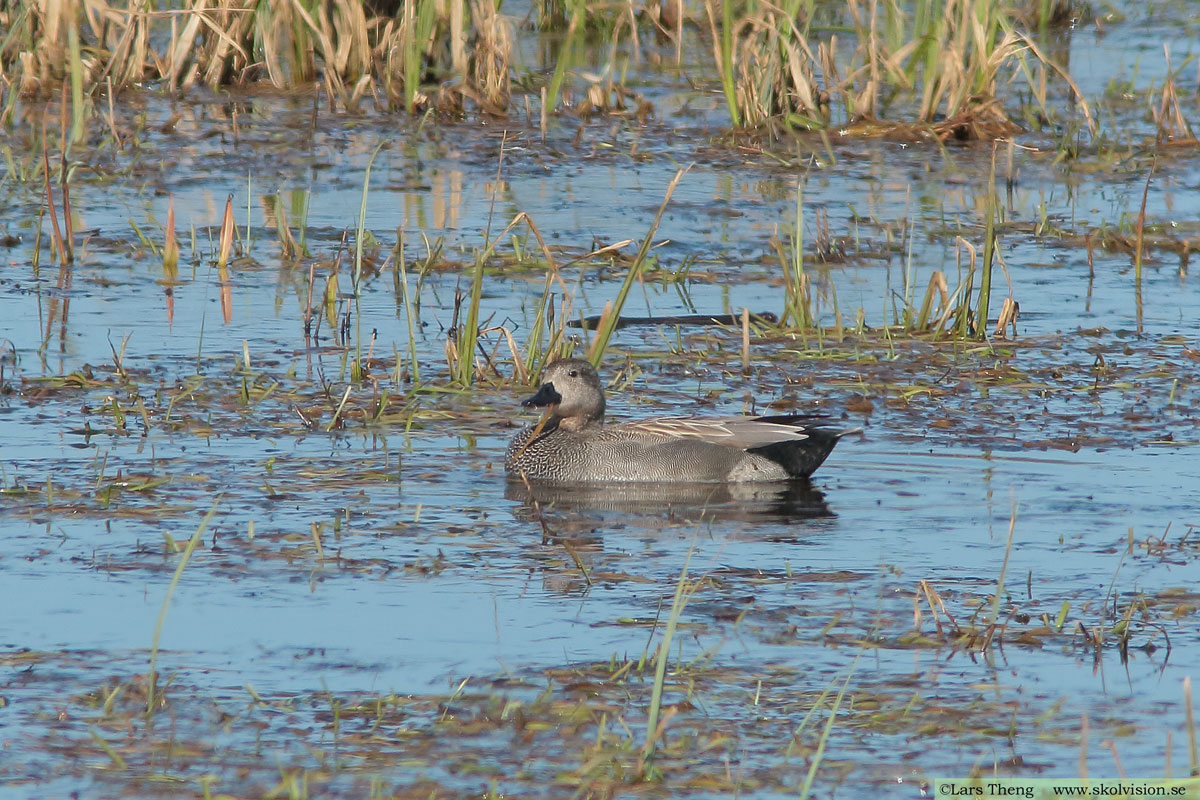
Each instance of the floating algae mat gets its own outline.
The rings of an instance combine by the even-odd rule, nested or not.
[[[1189,257],[1200,241],[1192,18],[1173,3],[1068,6],[1045,24],[1023,16],[991,89],[1006,114],[925,112],[897,89],[869,101],[851,68],[803,107],[803,85],[720,71],[722,47],[740,59],[776,26],[734,24],[757,9],[684,4],[555,22],[521,6],[496,19],[474,6],[464,69],[479,70],[509,41],[508,85],[440,78],[454,51],[384,48],[360,84],[342,77],[279,92],[253,82],[306,73],[299,63],[176,61],[167,20],[145,40],[167,72],[118,92],[129,70],[91,71],[129,29],[81,30],[79,103],[23,39],[48,18],[0,4],[12,34],[1,44],[0,395],[0,797],[862,796],[919,797],[942,777],[1184,776],[1196,770],[1191,685],[1200,656],[1200,466],[1200,295]],[[562,488],[505,482],[502,456],[510,436],[535,418],[519,406],[551,352],[601,358],[612,418],[818,412],[853,429],[808,485]],[[844,67],[860,63],[847,6],[805,2],[793,9],[798,31]],[[87,134],[65,147],[79,107]],[[363,39],[409,29],[378,24]]]

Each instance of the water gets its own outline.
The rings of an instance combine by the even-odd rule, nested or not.
[[[562,773],[589,781],[587,748],[628,726],[640,746],[650,678],[608,681],[604,668],[654,652],[682,569],[704,580],[682,615],[668,703],[691,702],[668,723],[677,744],[720,731],[728,738],[687,756],[662,755],[668,786],[693,796],[727,796],[737,774],[743,796],[795,794],[812,753],[783,756],[793,739],[810,748],[813,730],[796,731],[823,692],[850,678],[816,785],[846,797],[864,783],[914,797],[921,779],[980,770],[1021,775],[1078,775],[1083,720],[1089,774],[1116,775],[1111,739],[1129,776],[1151,776],[1188,763],[1183,685],[1196,663],[1197,386],[1196,281],[1170,252],[1150,250],[1138,298],[1129,253],[1098,246],[1103,229],[1132,229],[1150,161],[1137,153],[1092,172],[1056,163],[1052,141],[1030,135],[1013,154],[1013,189],[1003,187],[1008,151],[996,155],[1005,208],[992,314],[1010,290],[1021,306],[1018,341],[987,349],[875,334],[942,269],[953,292],[968,260],[955,234],[979,246],[992,149],[833,138],[833,162],[818,141],[780,147],[774,156],[713,143],[703,114],[677,133],[672,109],[644,127],[609,123],[556,129],[546,144],[523,126],[417,125],[391,118],[321,119],[313,129],[306,103],[246,97],[233,133],[227,104],[142,101],[117,112],[147,117],[140,150],[83,154],[72,196],[83,253],[64,286],[45,248],[33,268],[38,186],[4,183],[10,245],[0,283],[3,457],[0,628],[6,797],[86,791],[157,794],[145,775],[176,774],[193,790],[217,762],[254,749],[242,775],[218,771],[214,790],[263,795],[294,769],[330,793],[362,793],[427,777],[449,792],[543,794]],[[616,417],[818,408],[866,431],[843,441],[809,487],[544,492],[532,499],[500,473],[525,389],[485,379],[470,392],[424,392],[408,410],[390,371],[408,352],[408,323],[389,252],[403,230],[410,288],[420,303],[415,349],[429,385],[446,383],[444,344],[476,250],[524,211],[553,251],[574,314],[597,315],[617,291],[627,262],[568,262],[615,241],[632,257],[679,166],[691,163],[655,234],[654,268],[629,297],[628,315],[780,311],[784,295],[774,238],[789,248],[801,185],[807,262],[821,322],[846,325],[846,341],[755,338],[751,374],[741,374],[741,332],[666,326],[622,329],[604,365]],[[318,343],[303,338],[311,264],[318,303],[345,232],[356,226],[367,164],[378,143],[364,218],[373,262],[352,305],[352,255],[341,253],[339,313],[352,309],[351,341],[374,353],[371,381],[348,384],[348,353],[324,321]],[[481,315],[526,343],[546,279],[512,251],[541,252],[521,224],[486,277]],[[154,763],[139,755],[168,728],[136,713],[156,623],[184,544],[210,508],[216,513],[178,583],[162,629],[158,662],[179,755]],[[1071,40],[1071,66],[1085,91],[1098,91],[1155,37],[1127,24],[1110,37],[1082,28]],[[1196,159],[1179,151],[1150,184],[1146,218],[1181,240],[1195,224]],[[217,271],[209,264],[226,196],[232,194],[243,247],[231,269],[232,315],[224,321]],[[380,740],[333,711],[393,696],[412,704]],[[173,286],[130,222],[158,246],[172,196],[184,254]],[[279,258],[277,202],[313,254],[295,266]],[[558,737],[547,743],[491,707],[499,697]],[[969,646],[951,630],[985,632],[1002,578],[992,647]],[[506,377],[513,370],[506,338],[493,331],[485,346]],[[537,700],[547,686],[552,700],[594,715],[579,725]],[[333,743],[354,763],[335,768],[312,752]],[[93,731],[135,766],[115,770]],[[839,257],[823,264],[811,254],[828,237]],[[1113,628],[1128,613],[1126,651]],[[326,429],[345,395],[344,425]],[[1091,266],[1080,237],[1096,233]],[[1143,80],[1157,68],[1141,53]],[[175,112],[174,134],[156,131]]]

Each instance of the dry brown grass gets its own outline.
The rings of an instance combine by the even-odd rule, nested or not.
[[[719,75],[733,126],[756,129],[821,129],[834,126],[858,136],[982,139],[1010,136],[1019,130],[998,98],[999,88],[1011,77],[1027,81],[1036,104],[1046,107],[1045,84],[1049,73],[1071,81],[1022,30],[1031,14],[1011,0],[845,0],[844,5],[819,7],[838,18],[820,28],[809,27],[818,6],[811,0],[697,0],[690,5],[672,0],[652,0],[643,15],[636,0],[574,0],[561,49],[533,69],[553,72],[543,90],[542,118],[564,106],[576,114],[648,115],[648,104],[625,84],[626,66],[642,59],[643,37],[650,31],[675,40],[677,60],[683,61],[683,25],[705,27],[711,38],[711,62]],[[42,96],[68,81],[78,99],[99,85],[121,89],[151,83],[176,93],[193,87],[268,86],[284,91],[320,86],[334,108],[359,110],[364,103],[416,113],[429,108],[458,115],[472,108],[491,117],[510,112],[516,33],[495,0],[184,0],[176,10],[157,10],[146,0],[0,0],[0,92]],[[585,48],[604,47],[607,39],[608,62],[594,79],[578,69]],[[1160,127],[1171,136],[1183,126],[1178,104],[1164,94]],[[537,3],[540,21],[553,28],[567,7],[547,1]],[[584,75],[585,85],[565,86],[568,73]],[[1040,14],[1063,3],[1038,0]]]
[[[917,0],[902,5],[898,0],[846,0],[846,34],[815,33],[809,29],[802,0],[748,0],[741,14],[731,17],[721,0],[705,0],[705,12],[735,125],[749,127],[823,128],[830,125],[835,107],[840,107],[840,123],[862,133],[894,136],[986,139],[1012,135],[1019,130],[997,100],[997,86],[1008,75],[1024,75],[1032,85],[1054,70],[1020,30],[1010,8],[1000,0]],[[728,57],[722,48],[723,36],[728,43]]]
[[[755,128],[781,115],[790,115],[792,124],[801,127],[824,127],[829,118],[829,95],[820,85],[818,73],[837,75],[831,70],[821,70],[821,64],[830,65],[829,44],[819,45],[817,54],[810,49],[806,36],[797,25],[795,16],[787,10],[764,3],[736,23],[733,35],[735,43],[734,58],[736,97],[743,124]],[[706,7],[711,27],[716,28],[717,0],[708,0]]]
[[[45,95],[66,80],[89,89],[110,82],[115,90],[156,81],[170,91],[184,91],[196,85],[215,87],[267,84],[281,90],[307,87],[318,81],[333,102],[352,109],[365,98],[418,111],[430,101],[423,87],[445,81],[454,86],[459,106],[466,97],[492,115],[506,112],[513,38],[510,27],[492,0],[477,0],[465,8],[463,0],[404,0],[395,17],[374,15],[371,6],[355,0],[331,0],[311,5],[298,0],[185,0],[177,10],[153,10],[146,0],[44,0],[3,8],[5,36],[0,39],[0,83],[29,96]],[[473,39],[473,51],[468,59],[468,40]]]

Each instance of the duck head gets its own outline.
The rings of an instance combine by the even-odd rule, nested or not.
[[[557,418],[559,425],[569,430],[577,430],[603,421],[605,410],[605,397],[597,372],[589,362],[581,359],[564,359],[550,363],[543,373],[541,386],[535,394],[522,402],[523,406],[529,408],[546,408],[551,418]]]

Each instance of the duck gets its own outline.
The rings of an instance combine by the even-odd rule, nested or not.
[[[547,364],[537,393],[521,402],[524,407],[546,409],[541,421],[516,433],[505,452],[505,472],[513,479],[560,484],[683,483],[742,483],[808,479],[844,436],[862,431],[838,427],[827,417],[816,415],[740,416],[728,417],[658,417],[605,425],[606,399],[598,372],[588,360],[567,357]]]

